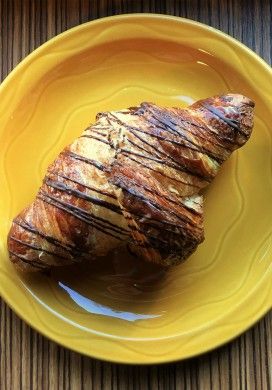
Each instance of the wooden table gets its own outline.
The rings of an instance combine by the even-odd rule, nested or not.
[[[187,361],[166,365],[145,367],[120,365],[105,363],[79,355],[61,347],[43,337],[26,325],[8,308],[4,302],[0,301],[1,308],[0,317],[0,390],[37,389],[125,389],[217,389],[246,389],[267,390],[272,388],[272,315],[267,315],[253,328],[239,338],[215,351]],[[39,45],[61,32],[80,23],[108,15],[135,12],[154,12],[176,15],[198,20],[227,32],[254,50],[271,64],[272,54],[272,5],[271,1],[199,0],[176,1],[150,0],[135,1],[123,0],[47,0],[18,1],[0,0],[0,44],[1,60],[0,64],[1,80],[7,75],[18,62]]]

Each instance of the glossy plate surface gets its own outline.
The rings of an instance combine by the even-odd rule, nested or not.
[[[258,320],[271,307],[272,295],[271,280],[272,190],[271,129],[272,119],[272,72],[268,65],[247,48],[231,38],[211,28],[189,20],[159,15],[134,14],[107,18],[81,25],[53,39],[28,56],[9,76],[0,88],[0,293],[10,306],[28,323],[46,336],[67,347],[90,356],[117,362],[136,363],[165,362],[189,357],[209,350],[233,338]],[[66,145],[72,141],[93,120],[97,112],[136,105],[143,101],[151,101],[162,105],[183,107],[198,99],[229,91],[243,93],[256,101],[256,115],[254,132],[249,143],[230,158],[205,194],[205,224],[206,240],[187,262],[166,272],[141,264],[136,265],[134,260],[114,253],[97,264],[57,270],[50,275],[22,276],[14,270],[7,257],[6,238],[13,217],[33,199],[48,165]]]

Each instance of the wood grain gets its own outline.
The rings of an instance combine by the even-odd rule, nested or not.
[[[253,328],[231,343],[213,352],[191,360],[166,365],[145,367],[135,366],[127,366],[105,363],[76,354],[49,341],[30,328],[13,313],[4,302],[0,301],[0,390],[35,389],[119,389],[153,389],[204,389],[245,389],[270,390],[272,386],[272,313],[264,318]],[[139,12],[155,12],[181,16],[201,21],[224,31],[238,39],[254,50],[270,64],[272,59],[272,1],[198,0],[177,1],[147,0],[140,1],[118,0],[37,0],[30,1],[0,0],[0,72],[1,80],[31,51],[53,36],[75,25],[104,16],[122,13]]]

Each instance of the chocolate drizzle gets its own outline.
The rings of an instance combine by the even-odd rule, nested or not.
[[[23,241],[15,237],[11,236],[9,238],[14,241],[28,248],[42,252],[49,254],[49,255],[57,257],[62,259],[66,259],[67,257],[68,256],[64,256],[52,251],[47,250],[49,249],[44,249],[43,247],[28,243],[29,242]]]
[[[192,183],[180,180],[174,177],[172,177],[160,171],[153,168],[149,165],[144,164],[143,162],[136,159],[128,155],[126,157],[132,161],[133,161],[139,165],[144,167],[145,168],[154,172],[155,173],[160,175],[165,178],[172,180],[180,184],[184,184],[184,185],[196,188],[198,188],[197,185],[193,184]]]
[[[122,213],[120,207],[111,203],[101,200],[102,199],[92,197],[80,191],[71,188],[63,183],[58,182],[47,179],[45,181],[46,185],[70,195],[86,200],[92,203],[108,209],[121,215]],[[108,225],[107,228],[112,228],[112,230],[118,233],[125,235],[129,234],[128,230],[120,226],[114,224],[108,220],[93,214],[89,211],[87,214],[89,217],[103,224]]]
[[[21,228],[35,235],[37,235],[44,239],[49,243],[55,246],[65,250],[69,252],[74,256],[78,256],[83,253],[84,253],[81,248],[78,248],[74,245],[73,245],[59,241],[56,237],[53,237],[45,234],[39,230],[35,227],[35,228],[29,224],[25,221],[18,221],[18,219],[16,219],[12,222],[17,225]]]
[[[105,234],[117,239],[118,240],[122,240],[122,238],[112,233],[112,231],[123,235],[120,231],[110,226],[103,225],[99,221],[95,221],[96,218],[91,214],[87,212],[83,209],[79,207],[75,206],[52,195],[50,195],[40,190],[38,197],[37,198],[71,215],[77,219],[83,221],[88,225],[96,229]]]
[[[83,184],[82,182],[68,176],[59,172],[53,171],[48,171],[48,173],[59,177],[63,179],[67,180],[73,183],[78,184],[81,188],[81,186],[92,191],[108,197],[115,199],[117,199],[116,195],[107,191],[100,189],[90,185]]]
[[[195,230],[196,231],[201,228],[194,225],[194,222],[184,215],[176,212],[172,209],[162,205],[161,203],[156,202],[155,198],[150,197],[148,198],[141,192],[135,188],[135,182],[133,187],[129,188],[120,178],[112,180],[115,185],[123,190],[123,191],[128,193],[134,197],[140,199],[143,203],[147,204],[149,209],[153,208],[158,211],[162,218],[163,219],[168,220],[168,216],[174,216],[180,223],[176,223],[175,227],[186,227],[187,231],[188,231],[188,235],[193,235]],[[142,217],[144,218],[144,214]]]
[[[105,207],[105,208],[121,215],[122,214],[121,210],[119,206],[101,199],[87,194],[71,187],[62,182],[59,182],[51,180],[46,178],[44,182],[48,186],[58,190],[85,200],[101,207]]]
[[[84,157],[75,153],[70,151],[66,151],[65,154],[65,155],[70,157],[76,160],[78,160],[91,165],[104,172],[105,170],[106,172],[106,167],[98,161]]]
[[[221,157],[217,154],[212,151],[204,147],[204,145],[199,142],[194,141],[192,138],[192,134],[196,135],[195,133],[189,132],[190,127],[184,126],[184,122],[181,117],[176,117],[172,111],[172,117],[168,119],[168,115],[163,115],[157,110],[159,109],[155,109],[150,105],[145,105],[145,113],[150,115],[143,115],[144,120],[153,125],[158,123],[161,125],[160,128],[173,134],[179,140],[165,138],[152,133],[150,135],[158,138],[165,142],[169,142],[174,144],[197,152],[207,156],[213,159],[218,162],[222,162]],[[193,124],[198,128],[197,138],[199,138],[199,129],[201,126],[197,124]],[[173,120],[176,119],[176,121]]]
[[[239,132],[244,135],[240,128],[239,123],[237,120],[228,118],[221,113],[222,112],[215,107],[214,107],[208,104],[202,104],[204,108],[205,108],[209,111],[215,115],[224,122],[231,127]]]
[[[87,138],[94,139],[98,141],[108,145],[112,147],[112,146],[109,141],[108,141],[104,139],[102,139],[93,135],[88,134],[84,134],[79,138]]]
[[[186,166],[179,161],[176,160],[171,156],[152,144],[152,143],[147,141],[147,136],[145,141],[140,136],[135,134],[135,131],[139,131],[151,137],[160,139],[161,141],[168,142],[175,144],[178,146],[196,151],[196,152],[208,155],[207,152],[204,152],[204,149],[202,150],[190,147],[177,141],[169,140],[164,137],[153,134],[150,132],[144,132],[137,128],[133,126],[128,125],[120,120],[113,114],[111,112],[111,116],[119,124],[127,129],[137,138],[154,150],[152,154],[147,152],[148,151],[134,142],[129,138],[127,138],[127,141],[140,149],[144,150],[149,156],[138,155],[138,156],[155,161],[160,164],[168,166],[173,168],[178,171],[184,172],[189,175],[197,177],[211,182],[211,178],[205,176],[200,172],[190,169],[190,165]],[[223,160],[213,155],[212,158],[218,162],[222,162]],[[126,150],[126,152],[136,155],[135,152]],[[157,156],[157,159],[152,158],[153,155]],[[168,161],[166,161],[171,159],[172,163]]]
[[[16,253],[9,248],[9,253],[13,256],[17,257],[21,261],[26,264],[27,264],[32,267],[35,268],[42,270],[43,270],[49,267],[48,266],[47,264],[43,264],[40,260],[38,261],[31,259],[22,255],[18,253]]]
[[[176,170],[179,171],[185,172],[190,175],[208,181],[209,183],[212,179],[208,177],[206,177],[200,174],[192,173],[192,172],[187,170],[187,169],[182,168],[182,166],[179,166],[173,163],[167,162],[162,160],[158,158],[156,158],[132,151],[128,149],[121,149],[122,154],[123,154],[126,156],[132,155],[148,160],[167,166]]]

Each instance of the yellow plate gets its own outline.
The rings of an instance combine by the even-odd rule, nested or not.
[[[253,324],[270,308],[272,299],[271,279],[272,185],[271,156],[272,90],[272,71],[257,55],[235,40],[214,29],[189,20],[161,15],[135,14],[107,18],[81,25],[54,38],[27,57],[5,80],[0,89],[0,289],[1,295],[14,310],[33,327],[48,337],[67,347],[90,356],[117,362],[134,363],[154,363],[186,358],[206,351],[228,341]],[[23,276],[15,272],[7,258],[6,238],[12,218],[33,199],[48,165],[67,143],[73,140],[101,110],[110,110],[136,105],[143,101],[149,101],[168,106],[185,106],[195,100],[228,91],[243,93],[256,101],[255,127],[251,140],[228,161],[206,193],[205,210],[206,241],[186,263],[165,273],[141,265],[136,268],[131,259],[120,260],[115,253],[96,265],[55,271],[52,275]]]

